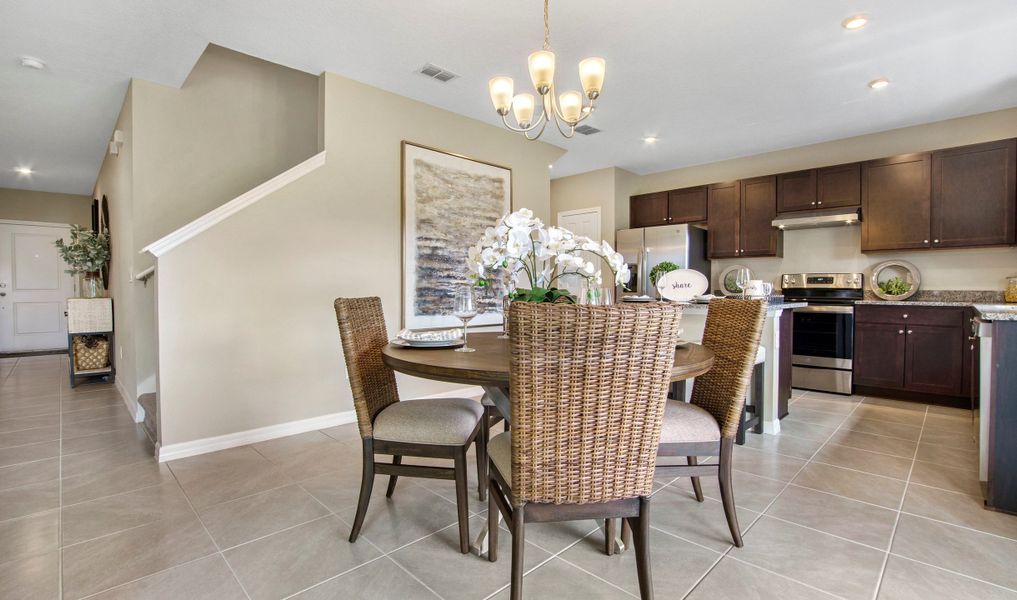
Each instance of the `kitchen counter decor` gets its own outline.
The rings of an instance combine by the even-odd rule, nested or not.
[[[870,280],[870,289],[875,295],[883,300],[898,301],[905,300],[912,297],[918,292],[921,281],[920,274],[916,266],[909,262],[900,260],[888,260],[878,264],[873,268]]]

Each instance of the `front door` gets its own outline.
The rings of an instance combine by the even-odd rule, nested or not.
[[[0,222],[0,352],[22,352],[65,348],[67,344],[66,300],[74,295],[74,278],[65,272],[66,267],[53,243],[60,238],[69,239],[69,225],[31,225]]]

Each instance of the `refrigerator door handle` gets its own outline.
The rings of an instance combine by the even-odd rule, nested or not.
[[[637,295],[644,295],[644,290],[643,278],[644,272],[644,255],[643,250],[639,250],[637,258],[637,268],[636,289],[635,291]]]

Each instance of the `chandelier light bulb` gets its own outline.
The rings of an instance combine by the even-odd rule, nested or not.
[[[532,121],[535,104],[535,99],[533,95],[528,93],[522,93],[515,96],[512,101],[512,107],[516,120],[520,127],[528,127]]]
[[[603,58],[597,57],[591,57],[585,59],[579,63],[579,71],[580,79],[584,92],[589,99],[595,99],[599,96],[602,89],[605,75],[606,62]]]
[[[582,114],[582,95],[577,91],[568,91],[559,95],[559,108],[563,120],[571,124],[577,123]]]
[[[555,68],[555,57],[554,53],[548,50],[542,50],[531,53],[528,59],[529,72],[534,86],[540,95],[545,95],[550,90],[553,83]]]
[[[503,116],[507,114],[511,108],[514,88],[514,83],[512,79],[508,77],[501,76],[493,78],[489,81],[489,90],[492,103],[498,114]]]

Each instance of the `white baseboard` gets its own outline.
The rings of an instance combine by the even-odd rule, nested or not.
[[[356,422],[356,416],[353,410],[325,415],[212,437],[166,445],[160,445],[157,449],[157,461],[164,462],[231,448],[311,431]]]
[[[124,387],[120,378],[115,378],[115,386],[132,418],[137,423],[143,422],[145,416],[145,412],[142,406],[138,403],[136,398],[132,397]]]

